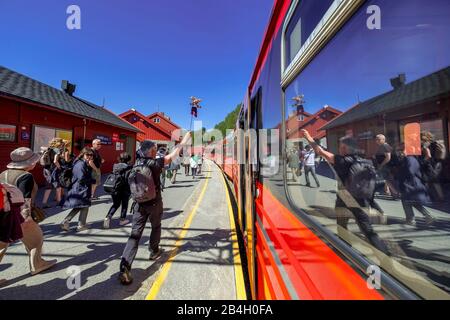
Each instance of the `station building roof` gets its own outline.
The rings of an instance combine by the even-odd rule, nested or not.
[[[36,103],[53,108],[57,110],[70,113],[79,116],[87,118],[111,125],[134,132],[140,132],[140,130],[119,117],[111,111],[87,101],[68,94],[64,91],[55,88],[38,81],[0,65],[0,96],[13,97]]]
[[[444,97],[449,96],[450,90],[450,66],[443,69],[393,90],[358,104],[323,127],[324,130],[328,130],[358,121],[369,119],[378,115],[400,110],[421,103],[425,103],[440,97]]]

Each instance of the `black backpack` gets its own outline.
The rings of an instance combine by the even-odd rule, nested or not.
[[[115,173],[110,174],[107,178],[103,186],[105,192],[109,194],[117,194],[125,188],[126,184],[125,177],[124,179],[123,173],[119,172],[115,172]]]
[[[59,182],[62,187],[67,189],[71,188],[72,184],[73,174],[72,167],[64,167],[66,168],[62,168],[61,174],[59,176]]]
[[[132,199],[137,203],[145,203],[155,199],[156,197],[156,187],[152,171],[149,165],[149,161],[140,160],[133,168],[130,173],[128,179]]]
[[[348,176],[345,183],[345,187],[352,196],[356,199],[365,199],[369,200],[372,199],[376,189],[377,173],[372,161],[357,156],[352,158],[352,164],[349,169]]]

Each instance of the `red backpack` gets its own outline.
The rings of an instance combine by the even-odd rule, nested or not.
[[[22,192],[15,186],[6,183],[0,182],[0,213],[6,213],[10,212],[13,206],[22,206],[25,202]]]

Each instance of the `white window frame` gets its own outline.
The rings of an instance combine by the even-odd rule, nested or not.
[[[286,55],[286,35],[287,29],[301,0],[293,0],[285,20],[283,27],[281,43],[281,69],[282,79],[281,84],[282,88],[286,88],[314,57],[332,38],[335,34],[343,25],[356,11],[366,0],[335,0],[311,34],[306,40],[293,60],[287,66]]]
[[[153,121],[154,123],[159,124],[161,122],[160,119],[161,118],[154,118]]]

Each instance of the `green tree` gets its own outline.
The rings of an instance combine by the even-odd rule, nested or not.
[[[224,120],[215,126],[215,129],[220,130],[224,138],[226,135],[226,131],[229,129],[233,129],[236,127],[236,123],[239,115],[242,104],[239,104],[233,111],[228,114]]]

